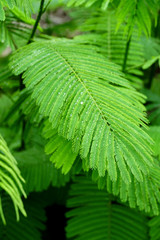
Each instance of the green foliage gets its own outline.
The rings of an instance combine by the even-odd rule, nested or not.
[[[4,139],[0,135],[0,164],[1,168],[0,173],[0,216],[1,216],[4,223],[5,223],[5,218],[2,207],[2,199],[1,195],[4,190],[8,195],[9,195],[13,202],[16,214],[17,219],[19,219],[19,210],[24,214],[22,215],[26,215],[26,213],[24,209],[23,203],[21,199],[21,194],[26,195],[23,189],[22,183],[24,180],[21,176],[20,172],[17,166],[17,163],[15,159],[10,152]]]
[[[145,53],[142,40],[138,36],[138,31],[134,29],[130,41],[130,45],[127,59],[126,63],[124,62],[125,58],[126,45],[128,41],[127,35],[124,35],[125,26],[122,25],[119,29],[118,34],[115,33],[117,22],[114,12],[109,12],[103,13],[99,12],[98,15],[94,13],[91,17],[89,17],[81,27],[82,30],[87,31],[91,31],[92,33],[81,35],[76,37],[76,40],[80,41],[86,44],[90,44],[98,46],[103,55],[107,57],[110,60],[122,66],[122,70],[125,70],[125,75],[136,88],[141,88],[143,83],[139,78],[144,75],[140,68],[144,63]]]
[[[155,57],[154,57],[146,62],[143,66],[143,69],[147,69],[148,68],[157,61],[158,61],[159,67],[160,65],[160,55]]]
[[[46,219],[44,208],[46,204],[35,195],[31,195],[28,199],[24,201],[24,205],[27,212],[27,217],[21,216],[20,215],[20,220],[19,222],[15,222],[15,217],[14,210],[9,199],[5,196],[3,196],[2,201],[4,204],[4,210],[7,222],[7,226],[3,226],[2,222],[0,222],[0,239],[7,240],[22,240],[20,239],[29,240],[38,240],[42,239],[40,231],[44,230],[45,228],[44,222]]]
[[[147,35],[151,35],[152,19],[150,15],[155,18],[155,22],[156,21],[158,8],[158,4],[159,0],[138,0],[140,1],[131,0],[129,1],[129,5],[127,0],[121,0],[117,9],[117,13],[118,23],[117,28],[119,28],[119,27],[122,23],[126,22],[125,32],[129,34],[127,35],[130,37],[134,28],[135,25],[137,25],[140,32],[144,32]],[[127,22],[126,20],[127,17]]]
[[[160,230],[159,232],[160,228],[160,216],[156,216],[158,217],[155,217],[151,220],[149,221],[150,233],[149,231],[150,235],[150,239],[153,240],[159,240],[160,236]]]
[[[54,166],[49,160],[42,150],[43,149],[38,148],[32,148],[28,150],[17,153],[15,153],[16,158],[20,169],[22,173],[22,175],[26,181],[26,183],[24,187],[27,193],[34,191],[42,191],[47,189],[50,185],[58,187],[63,186],[69,181],[70,177],[69,175],[63,175],[60,170],[57,170]]]
[[[119,174],[116,182],[112,182],[110,178],[106,175],[104,178],[98,176],[97,172],[93,172],[93,173],[92,177],[93,181],[97,182],[100,189],[102,189],[106,188],[108,192],[114,195],[119,197],[122,202],[128,202],[128,204],[131,208],[135,208],[137,205],[142,212],[143,209],[146,213],[151,212],[156,215],[159,213],[160,194],[159,187],[159,181],[160,169],[158,164],[156,164],[155,167],[151,168],[150,171],[150,175],[146,176],[144,176],[143,182],[139,182],[134,178],[132,174],[130,174],[131,178],[131,183],[127,185],[120,177]]]
[[[17,6],[17,7],[21,9],[28,15],[30,15],[33,9],[32,5],[32,1],[30,0],[24,0],[23,2],[20,0],[1,0],[0,3],[0,21],[4,21],[5,19],[5,12],[3,8],[4,7],[9,7],[7,8],[12,9]]]
[[[147,108],[149,114],[148,117],[151,123],[155,124],[153,125],[158,125],[160,121],[160,97],[159,95],[155,93],[150,90],[144,89],[143,91],[146,95],[148,97],[148,101]],[[158,87],[156,84],[156,88]]]
[[[67,202],[67,207],[71,208],[66,215],[68,219],[68,223],[66,229],[67,235],[67,239],[84,240],[93,239],[91,240],[105,239],[116,240],[114,239],[121,240],[125,239],[132,240],[138,240],[147,239],[147,221],[146,217],[134,210],[129,209],[127,206],[123,206],[118,203],[115,198],[104,191],[97,190],[97,186],[88,178],[82,176],[80,177],[76,177],[74,182],[71,186],[70,197]]]
[[[76,153],[80,152],[81,157],[89,159],[89,168],[98,169],[99,175],[103,177],[106,171],[114,182],[117,178],[117,167],[119,168],[122,178],[125,174],[124,180],[128,183],[130,179],[126,177],[127,169],[126,164],[138,181],[142,181],[142,173],[147,174],[145,166],[151,166],[152,159],[148,149],[151,149],[151,141],[147,134],[138,125],[140,124],[145,127],[144,123],[146,120],[143,112],[144,108],[141,102],[143,102],[143,96],[135,92],[127,80],[122,77],[117,66],[109,62],[99,54],[96,53],[96,48],[86,46],[72,43],[72,41],[60,41],[37,42],[20,49],[12,56],[10,65],[16,75],[26,71],[23,75],[24,81],[28,90],[33,90],[32,96],[40,107],[39,111],[44,117],[48,116],[53,128],[58,128],[58,133],[69,140],[75,141],[76,137],[76,143],[71,149]],[[118,124],[116,122],[116,117],[120,118]],[[116,150],[116,155],[117,159],[113,158]],[[90,117],[90,124],[87,123]],[[90,58],[92,58],[92,62],[89,62]],[[118,166],[116,162],[121,162]],[[130,156],[131,162],[127,157]],[[90,73],[92,78],[88,77]],[[107,96],[104,92],[108,92]],[[127,149],[130,149],[129,154]]]
[[[6,45],[7,46],[9,46],[14,50],[18,47],[22,46],[26,44],[31,34],[31,26],[35,24],[35,20],[24,14],[21,10],[16,7],[14,7],[14,9],[7,14],[6,17],[5,21],[0,21],[0,42]],[[38,28],[39,30],[43,30],[39,27]]]
[[[98,0],[52,0],[24,0],[0,0],[0,135],[0,239],[9,240],[19,239],[32,240],[48,239],[44,232],[46,219],[44,208],[49,205],[54,204],[66,205],[69,209],[66,214],[67,219],[66,239],[100,240],[104,239],[113,240],[129,239],[159,240],[160,186],[160,92],[159,75],[160,37],[160,0]],[[55,216],[60,215],[56,211]]]

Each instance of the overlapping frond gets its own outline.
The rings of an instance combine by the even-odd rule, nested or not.
[[[15,10],[10,11],[6,14],[6,18],[5,21],[0,21],[0,42],[6,45],[6,46],[10,46],[11,48],[15,50],[15,48],[22,46],[26,44],[31,34],[32,29],[32,25],[34,25],[35,21],[35,19],[33,19],[25,15],[24,12],[20,11],[16,6],[14,9]],[[41,30],[41,29],[38,25],[39,30]]]
[[[92,180],[98,183],[99,188],[102,189],[106,188],[107,191],[112,194],[119,197],[122,202],[128,202],[129,206],[132,208],[138,207],[139,209],[144,211],[148,213],[151,212],[157,215],[159,213],[160,193],[159,189],[160,187],[160,169],[159,165],[155,160],[154,167],[150,168],[150,174],[144,177],[143,182],[138,182],[134,177],[131,171],[125,172],[123,179],[118,171],[117,181],[113,183],[109,176],[107,176],[100,178],[97,171],[93,171],[92,176]],[[52,154],[50,160],[56,164],[54,165],[58,168],[62,167],[62,170],[65,174],[66,170],[67,172],[71,169],[73,162],[77,159],[73,152],[71,152],[71,143],[61,137],[52,129],[51,125],[47,121],[44,131],[44,135],[48,140],[45,150],[47,154]],[[82,159],[82,168],[85,172],[89,170],[89,166],[86,161]],[[154,149],[155,155],[157,155],[157,151],[160,146],[155,144]],[[151,128],[150,133],[151,137],[156,140],[152,133],[157,131]],[[125,183],[130,179],[130,185]],[[126,182],[123,180],[126,176]],[[156,136],[158,137],[158,133]],[[155,142],[158,143],[158,141]]]
[[[150,240],[159,240],[160,238],[160,216],[155,216],[157,217],[154,217],[150,220],[148,226],[149,224],[150,229],[149,230]]]
[[[138,206],[140,210],[144,210],[146,212],[150,212],[157,215],[159,214],[160,194],[160,168],[159,159],[160,153],[159,148],[160,150],[160,143],[159,145],[160,139],[160,127],[158,126],[151,126],[150,129],[149,134],[152,138],[154,141],[154,147],[153,145],[154,154],[156,157],[154,160],[154,164],[155,165],[150,168],[150,172],[148,176],[144,176],[144,178],[143,182],[138,182],[133,176],[131,172],[129,172],[131,179],[131,183],[130,185],[126,185],[123,179],[120,178],[119,174],[117,179],[118,179],[116,183],[114,183],[110,180],[109,176],[107,176],[103,178],[99,178],[98,172],[94,171],[92,175],[92,180],[98,182],[99,189],[103,189],[106,187],[108,192],[116,196],[120,197],[120,198],[122,202],[126,202],[127,201],[130,207],[134,209],[137,205]]]
[[[25,179],[25,183],[24,188],[27,193],[34,191],[41,191],[45,190],[51,185],[57,187],[64,186],[70,179],[70,174],[64,175],[60,172],[62,171],[56,169],[53,163],[50,162],[48,158],[40,147],[36,146],[36,147],[29,149],[25,151],[15,153],[16,158],[23,177]]]
[[[150,176],[144,177],[144,181],[140,183],[134,178],[132,173],[128,170],[129,173],[125,172],[125,169],[123,169],[125,173],[123,179],[118,171],[118,181],[113,184],[109,176],[106,175],[104,178],[99,178],[98,172],[94,171],[92,177],[94,181],[98,182],[98,186],[102,189],[106,188],[112,194],[119,197],[122,202],[127,202],[132,209],[138,206],[140,210],[143,210],[147,212],[151,212],[158,215],[158,205],[160,201],[160,197],[159,192],[160,173],[159,166],[155,165],[156,166],[150,169]],[[73,164],[78,164],[78,168],[88,172],[89,166],[88,162],[84,159],[78,161],[78,155],[71,151],[72,147],[75,143],[69,141],[58,135],[57,131],[53,129],[51,124],[46,120],[45,125],[43,132],[43,137],[47,139],[46,147],[45,148],[45,152],[50,155],[50,159],[54,164],[58,168],[62,168],[62,172],[66,174],[69,171],[73,172]],[[18,100],[19,104],[15,103],[17,107],[13,107],[13,112],[15,112],[17,108],[22,110],[26,114],[29,116],[29,120],[32,120],[33,122],[34,116],[37,118],[38,109],[34,101],[30,97],[30,95],[26,95],[27,91],[23,91]],[[126,176],[126,183],[129,177],[130,181],[130,185],[126,185],[125,181],[123,180]],[[35,181],[33,176],[32,182]],[[155,141],[155,139],[151,134],[151,136]],[[156,150],[154,155],[157,155]],[[151,129],[149,133],[152,133]],[[23,168],[22,173],[23,175]],[[41,176],[41,174],[38,175]]]
[[[97,182],[100,189],[102,189],[106,188],[108,192],[114,195],[114,196],[118,196],[122,202],[128,202],[130,208],[136,208],[137,205],[141,211],[145,211],[147,213],[151,212],[152,214],[157,215],[159,214],[160,194],[160,189],[159,191],[160,186],[159,181],[160,183],[160,168],[158,162],[157,164],[156,162],[154,167],[150,168],[150,173],[148,176],[144,176],[143,182],[138,182],[133,176],[129,171],[129,173],[131,178],[131,182],[128,186],[120,176],[118,173],[117,182],[112,182],[108,175],[102,178],[101,176],[101,179],[96,171],[93,172],[92,177],[93,181]]]
[[[26,214],[21,197],[22,193],[25,197],[26,195],[23,189],[22,182],[24,182],[24,180],[21,176],[20,170],[18,169],[16,160],[15,159],[10,152],[5,141],[4,140],[0,134],[0,164],[1,168],[0,173],[0,215],[4,223],[5,223],[5,217],[3,213],[3,207],[2,203],[1,194],[4,191],[9,195],[13,202],[16,214],[17,219],[19,219],[19,211],[21,211],[25,216]]]
[[[56,168],[61,168],[62,173],[67,174],[71,169],[75,161],[78,156],[78,154],[73,152],[72,149],[72,142],[67,140],[60,136],[59,136],[57,131],[53,129],[50,123],[48,122],[47,121],[43,130],[43,135],[48,141],[45,147],[45,151],[49,156],[50,154],[50,161],[54,163]]]
[[[22,0],[24,1],[18,0],[0,0],[0,21],[4,21],[5,19],[5,12],[3,8],[6,7],[10,8],[8,9],[14,9],[12,8],[17,7],[23,10],[27,15],[31,15],[31,13],[33,10],[32,1],[30,0]]]
[[[23,76],[27,89],[31,89],[33,92],[32,96],[40,107],[39,111],[44,116],[48,116],[53,128],[58,128],[58,134],[73,142],[72,151],[76,153],[80,153],[82,159],[86,159],[90,168],[97,169],[100,176],[104,176],[107,171],[112,181],[116,181],[118,171],[120,171],[121,176],[128,185],[131,179],[126,177],[129,168],[138,181],[143,181],[143,174],[147,174],[148,170],[148,166],[152,166],[151,147],[151,140],[140,125],[145,127],[144,106],[140,103],[144,101],[142,94],[137,93],[130,85],[129,82],[122,77],[117,66],[112,63],[107,61],[104,57],[97,53],[93,47],[86,46],[82,44],[75,44],[71,41],[58,40],[60,41],[43,41],[31,44],[18,50],[11,58],[11,68],[16,75],[25,71]]]
[[[122,66],[123,71],[124,65],[126,48],[128,40],[127,36],[124,35],[124,26],[120,27],[118,32],[115,32],[116,27],[117,23],[115,13],[110,11],[103,13],[99,12],[95,13],[89,18],[87,20],[81,28],[83,30],[88,31],[93,33],[78,36],[75,40],[89,44],[95,45],[99,47],[102,54],[106,56],[110,60]],[[129,48],[127,57],[127,61],[125,63],[125,72],[126,76],[135,87],[140,88],[142,85],[142,81],[140,78],[144,73],[139,69],[144,63],[144,57],[143,44],[141,40],[138,36],[138,33],[136,29],[133,30],[132,36],[130,40]]]
[[[14,118],[15,115],[17,115],[17,112],[22,111],[23,113],[26,117],[27,121],[28,121],[32,124],[36,125],[40,124],[43,119],[43,116],[39,114],[39,109],[35,102],[35,101],[32,100],[31,96],[31,92],[24,89],[24,90],[20,92],[19,96],[17,96],[17,99],[8,111],[8,113],[6,117],[7,122],[8,121],[13,118]]]
[[[101,240],[105,239],[112,240],[125,240],[123,239],[132,240],[138,240],[147,239],[147,219],[140,213],[118,203],[117,203],[115,198],[111,195],[102,190],[98,190],[96,185],[89,179],[85,177],[81,176],[75,178],[75,182],[71,185],[70,196],[67,202],[67,207],[72,209],[66,213],[68,220],[66,229],[67,235],[67,239],[84,240]]]
[[[151,212],[155,214],[159,214],[160,192],[159,187],[160,189],[160,169],[159,164],[155,161],[154,167],[150,168],[150,174],[144,177],[143,182],[138,182],[134,177],[131,171],[125,172],[123,179],[118,171],[117,181],[113,183],[109,176],[106,173],[106,177],[100,178],[97,171],[93,171],[92,176],[92,181],[97,182],[99,189],[106,189],[110,193],[114,195],[119,197],[122,202],[127,202],[132,209],[138,207],[142,212],[142,210],[148,213]],[[48,122],[45,127],[44,133],[44,137],[48,138],[48,142],[46,146],[45,150],[47,154],[52,154],[50,160],[56,164],[54,165],[58,168],[62,167],[62,171],[64,172],[71,170],[72,163],[74,162],[78,164],[76,157],[72,151],[71,153],[71,143],[66,140],[58,135],[51,127],[51,126]],[[81,163],[83,171],[89,171],[89,166],[86,161],[82,159],[82,163]],[[126,176],[126,181],[130,178],[130,183],[129,185],[123,180]],[[157,155],[156,150],[154,155]],[[158,145],[156,148],[158,149]]]
[[[116,24],[117,24],[117,20],[115,16],[115,12],[109,11],[108,11],[104,13],[98,12],[99,13],[94,13],[93,16],[86,20],[86,21],[82,27],[82,30],[94,32],[103,36],[102,41],[105,41],[105,45],[103,44],[102,46],[107,58],[122,66],[123,64],[125,52],[126,45],[128,40],[126,35],[125,37],[124,34],[124,29],[125,27],[123,25],[120,27],[118,32],[115,32]],[[144,61],[144,58],[143,45],[141,42],[136,29],[134,29],[131,40],[129,48],[127,63],[127,67],[129,68],[137,66],[141,66]],[[97,39],[95,38],[90,38],[91,43],[95,43],[96,45]],[[82,35],[84,38],[85,36]]]
[[[126,24],[125,33],[126,33],[130,36],[136,24],[136,27],[137,25],[140,32],[144,32],[147,36],[150,35],[151,35],[152,19],[153,18],[154,18],[156,23],[159,7],[158,0],[140,0],[136,1],[134,0],[130,0],[129,2],[126,0],[121,0],[118,7],[117,11],[117,15],[118,21],[117,27],[118,29],[120,25],[125,23]]]
[[[45,212],[44,208],[44,204],[39,197],[33,196],[29,196],[29,198],[28,199],[24,201],[24,205],[27,212],[27,217],[21,216],[20,215],[20,220],[19,222],[15,222],[15,216],[13,207],[11,203],[8,198],[4,196],[2,200],[2,201],[4,205],[4,211],[6,216],[7,224],[6,226],[3,225],[1,221],[0,222],[0,239],[7,240],[40,240],[42,239],[41,232],[41,231],[45,229],[45,227],[44,223],[46,220]]]

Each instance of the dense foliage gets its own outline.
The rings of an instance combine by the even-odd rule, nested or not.
[[[7,240],[15,240],[19,239],[30,240],[50,239],[45,232],[47,218],[45,214],[46,207],[55,203],[66,206],[66,239],[85,240],[160,240],[160,0],[152,0],[40,0],[0,0],[0,239]],[[58,218],[58,210],[53,218]]]

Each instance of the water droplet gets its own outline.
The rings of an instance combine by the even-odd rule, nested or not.
[[[85,103],[81,101],[81,104]]]

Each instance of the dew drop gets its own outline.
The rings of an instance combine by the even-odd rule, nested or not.
[[[85,103],[81,101],[81,104]]]

